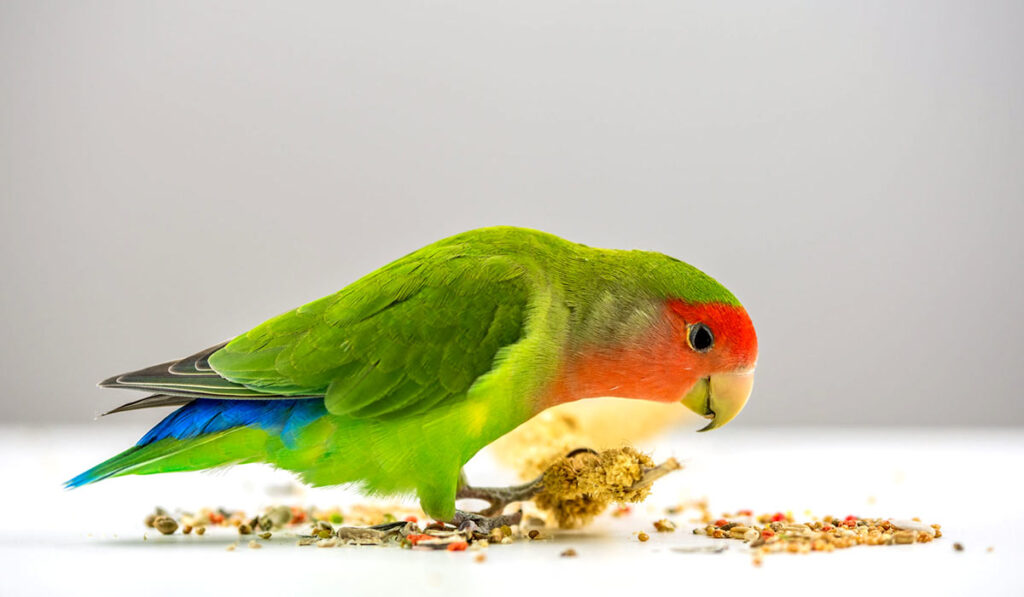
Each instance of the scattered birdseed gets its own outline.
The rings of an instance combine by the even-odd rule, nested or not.
[[[195,529],[196,534],[201,536],[205,534],[206,530],[206,526],[200,526]]]
[[[158,530],[161,534],[168,535],[173,534],[178,528],[178,523],[172,518],[168,516],[156,516],[152,522],[152,526]]]
[[[529,531],[528,536],[531,540],[535,540],[539,537],[540,533],[538,530],[534,529]]]
[[[254,540],[250,540],[248,543],[248,547],[252,549],[259,549],[263,546],[262,545]]]
[[[994,547],[992,546],[990,546],[986,548],[986,552],[989,553],[993,552],[994,551]]]
[[[338,527],[335,535],[341,543],[361,545],[380,545],[390,533],[383,531],[371,528],[355,527],[346,527]],[[327,533],[330,538],[330,532],[321,530],[320,533]]]
[[[185,524],[182,528],[182,533],[187,535],[192,533],[193,528],[191,525]]]
[[[266,540],[271,538],[272,534],[271,532],[264,532],[257,535],[262,539]]]
[[[649,535],[642,531],[637,534],[637,539],[641,542],[645,542],[649,540]]]
[[[791,513],[763,514],[755,517],[751,511],[741,511],[735,515],[726,514],[723,518],[694,529],[693,533],[719,539],[737,539],[745,541],[754,551],[755,556],[770,553],[791,553],[828,552],[860,545],[883,545],[927,543],[941,537],[940,525],[924,525],[918,520],[901,521],[861,518],[851,515],[841,519],[830,516],[815,517],[809,522],[797,523]]]
[[[957,542],[956,541],[953,545],[953,549],[956,551],[964,551],[964,547],[961,543]]]
[[[227,551],[233,551],[236,549],[237,545],[238,544],[229,544],[226,548]]]
[[[560,553],[561,558],[562,557],[575,557],[578,555],[575,549],[571,548],[568,548]]]

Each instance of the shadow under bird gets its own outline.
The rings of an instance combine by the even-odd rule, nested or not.
[[[470,488],[460,471],[480,449],[549,407],[585,398],[615,397],[679,403],[711,420],[701,431],[723,426],[741,411],[751,391],[757,355],[756,335],[750,317],[732,293],[698,269],[661,253],[590,248],[543,232],[509,227],[472,230],[428,245],[373,272],[341,290],[269,320],[231,340],[188,357],[106,379],[99,385],[154,393],[115,409],[111,413],[151,407],[179,406],[132,447],[66,482],[70,488],[116,476],[194,470],[262,461],[296,473],[311,486],[355,484],[367,493],[383,495],[416,493],[426,514],[440,521],[458,520],[455,502],[460,495],[481,496],[481,488]]]

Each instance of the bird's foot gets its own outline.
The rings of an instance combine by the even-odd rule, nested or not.
[[[521,510],[509,515],[487,516],[480,514],[461,511],[457,510],[451,524],[455,526],[459,531],[464,531],[468,533],[488,535],[495,529],[499,529],[504,526],[518,525],[522,519],[522,512]]]
[[[543,489],[544,473],[531,481],[520,485],[504,487],[476,487],[469,485],[464,475],[460,473],[459,487],[456,494],[456,499],[478,499],[488,502],[490,506],[476,513],[488,517],[499,516],[510,503],[530,500]],[[595,450],[588,448],[578,448],[566,454],[567,459],[581,453],[598,454]]]
[[[509,504],[528,500],[538,493],[542,486],[543,475],[531,481],[521,485],[506,487],[475,487],[465,484],[459,488],[456,495],[456,499],[478,499],[486,501],[491,505],[476,514],[488,517],[493,517],[501,514]]]

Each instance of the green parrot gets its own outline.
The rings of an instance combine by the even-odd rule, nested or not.
[[[154,393],[109,412],[179,405],[132,447],[66,482],[72,488],[115,476],[195,470],[262,461],[296,473],[313,486],[352,484],[374,495],[416,494],[426,515],[446,522],[456,518],[455,501],[467,486],[460,469],[479,450],[550,406],[582,399],[612,396],[681,404],[710,420],[704,430],[720,427],[737,415],[750,395],[757,355],[757,337],[747,312],[727,289],[691,265],[656,252],[593,249],[543,232],[509,226],[472,230],[428,245],[373,272],[337,292],[269,320],[236,337],[191,356],[107,379],[99,385]]]

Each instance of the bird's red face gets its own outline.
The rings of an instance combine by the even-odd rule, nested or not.
[[[685,347],[677,352],[679,367],[691,372],[688,388],[680,400],[686,407],[711,420],[703,431],[723,426],[741,411],[750,395],[757,358],[757,340],[753,325],[744,307],[718,303],[692,304],[681,301],[670,301],[668,306],[676,343]]]
[[[702,431],[720,427],[736,416],[744,406],[751,391],[757,356],[757,339],[750,319],[743,307],[720,303],[688,303],[677,299],[665,302],[661,316],[647,332],[625,344],[590,346],[568,357],[545,401],[545,406],[584,398],[607,397],[634,398],[667,403],[678,402],[711,421]]]

